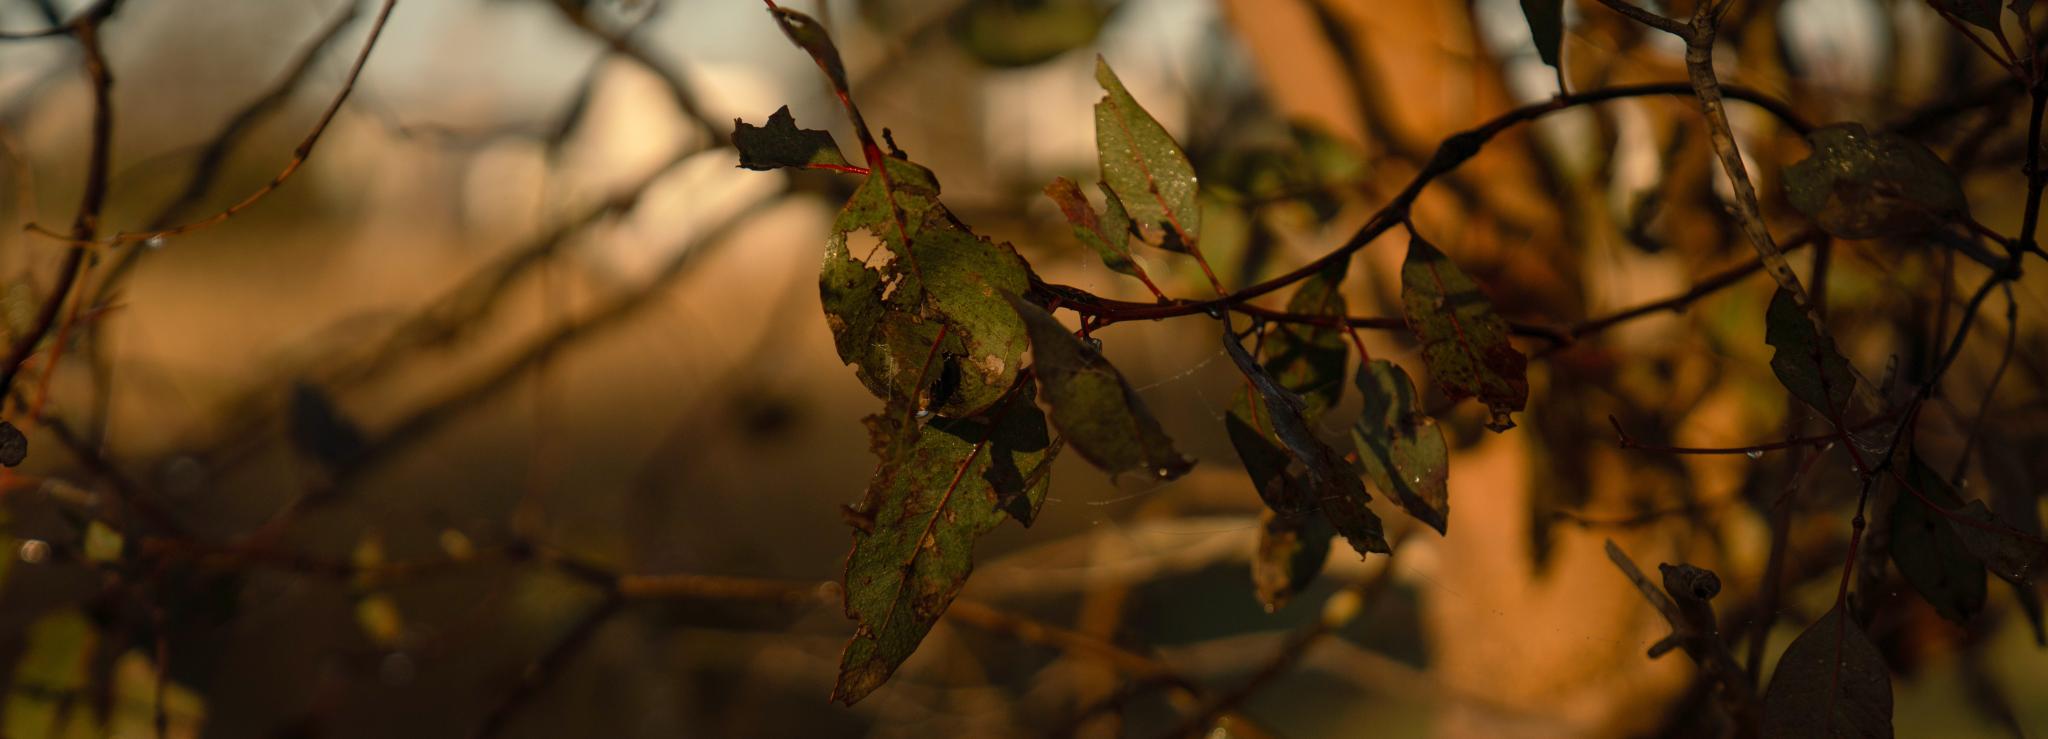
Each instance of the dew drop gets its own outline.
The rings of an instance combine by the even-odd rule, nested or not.
[[[1762,458],[1763,452],[1757,449],[1752,449],[1745,453],[1747,457],[1752,460],[1757,460]]]
[[[20,560],[25,563],[33,565],[43,563],[49,556],[50,548],[46,541],[35,539],[29,539],[21,542],[18,553]]]
[[[1213,319],[1221,320],[1224,316],[1224,310],[1222,306],[1218,304],[1213,304],[1204,308],[1204,313]]]
[[[1164,479],[1171,476],[1172,472],[1168,467],[1160,467],[1155,470],[1155,474],[1160,478]]]
[[[159,250],[163,248],[167,242],[164,236],[159,235],[148,238],[143,244],[144,248],[153,251]]]
[[[922,409],[915,412],[915,417],[922,419],[930,416],[932,412],[928,409]]]
[[[1100,339],[1093,337],[1088,337],[1086,341],[1089,347],[1093,350],[1099,352],[1103,349],[1103,345]]]

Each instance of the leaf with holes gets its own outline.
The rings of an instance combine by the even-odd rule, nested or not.
[[[1419,236],[1413,236],[1401,273],[1403,310],[1407,324],[1421,342],[1429,374],[1450,400],[1476,396],[1489,408],[1488,428],[1499,433],[1515,426],[1510,414],[1522,410],[1527,400],[1526,357],[1509,343],[1506,322],[1498,316],[1476,284],[1440,251]]]
[[[1078,184],[1062,176],[1046,187],[1045,194],[1056,203],[1071,226],[1076,238],[1096,251],[1106,266],[1119,273],[1136,276],[1140,273],[1129,248],[1130,218],[1121,201],[1106,184],[1097,183],[1105,197],[1105,207],[1099,215],[1086,199]]]
[[[1921,494],[1949,511],[1959,508],[1961,503],[1946,483],[1916,458],[1908,466],[1905,477],[1920,494],[1904,489],[1898,490],[1889,515],[1890,555],[1902,577],[1944,617],[1961,624],[1983,608],[1986,597],[1986,574],[1984,564],[1970,551],[1963,538],[1942,513],[1921,500]]]
[[[1033,357],[1033,367],[1052,415],[1052,422],[1076,452],[1096,466],[1112,474],[1133,473],[1160,480],[1176,479],[1192,466],[1193,461],[1181,455],[1141,399],[1112,365],[1092,348],[1078,339],[1042,308],[1012,294],[1006,296],[1028,330]]]
[[[1808,737],[1830,737],[1867,738],[1892,736],[1892,697],[1888,671],[1881,654],[1857,624],[1838,606],[1803,631],[1784,651],[1764,697],[1762,736],[1768,739],[1802,739]]]
[[[1563,0],[1521,0],[1521,7],[1540,58],[1545,64],[1555,68],[1560,68],[1560,53],[1563,37]]]
[[[882,459],[859,512],[871,524],[856,531],[846,567],[845,611],[856,623],[856,633],[845,649],[833,698],[851,705],[875,690],[908,658],[962,588],[972,568],[973,543],[1006,518],[1005,501],[1042,499],[1052,443],[1027,381],[982,419],[938,419],[921,428],[889,415],[868,418],[872,444]]]
[[[1871,133],[1859,124],[1850,123],[1820,128],[1807,135],[1814,153],[1784,169],[1784,181],[1790,203],[1824,230],[1838,237],[1861,239],[1919,233],[1966,215],[1967,203],[1959,181],[1945,163],[1927,147],[1905,137],[1887,132]]]
[[[1274,435],[1294,462],[1303,466],[1309,494],[1332,527],[1346,538],[1361,556],[1371,552],[1390,553],[1381,521],[1367,506],[1371,499],[1352,467],[1341,454],[1317,437],[1304,416],[1305,404],[1301,397],[1283,387],[1260,366],[1229,332],[1225,331],[1222,336],[1225,350],[1254,388],[1267,411]]]
[[[1320,573],[1329,555],[1331,539],[1335,533],[1321,516],[1312,512],[1304,515],[1291,516],[1269,510],[1262,512],[1261,525],[1251,566],[1254,585],[1261,603],[1269,613],[1277,611],[1308,586]]]
[[[1355,380],[1363,400],[1363,409],[1351,432],[1365,476],[1373,488],[1394,498],[1410,515],[1442,533],[1446,533],[1448,518],[1448,470],[1447,447],[1436,421],[1423,413],[1410,378],[1401,367],[1385,360],[1375,360],[1362,367]]]
[[[1846,359],[1837,351],[1832,339],[1821,335],[1789,292],[1778,290],[1767,309],[1766,343],[1776,350],[1770,363],[1774,374],[1793,395],[1832,421],[1841,422],[1853,396],[1855,377]]]
[[[1151,244],[1183,252],[1198,239],[1200,210],[1197,198],[1198,185],[1196,175],[1183,150],[1167,132],[1133,97],[1104,60],[1098,59],[1096,77],[1106,94],[1095,106],[1097,148],[1104,181],[1126,207],[1141,237]]]

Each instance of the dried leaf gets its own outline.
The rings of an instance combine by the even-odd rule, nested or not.
[[[1853,396],[1855,377],[1846,359],[1837,351],[1832,339],[1821,335],[1789,292],[1778,290],[1767,309],[1766,343],[1776,349],[1771,362],[1772,371],[1792,394],[1831,421],[1841,422]]]
[[[1079,240],[1096,251],[1111,270],[1135,277],[1139,272],[1129,249],[1130,218],[1121,201],[1106,184],[1097,183],[1105,197],[1105,210],[1098,215],[1074,181],[1061,176],[1045,188],[1045,194],[1057,204]]]
[[[1046,478],[1036,472],[1047,468],[1051,447],[1044,419],[1026,382],[983,419],[937,419],[922,428],[885,415],[868,418],[872,444],[883,457],[862,503],[872,526],[854,533],[854,546],[846,565],[845,613],[856,622],[856,632],[844,652],[833,698],[852,705],[883,684],[914,650],[962,588],[972,568],[973,542],[1008,517],[1003,502],[1019,499],[1042,503]]]
[[[765,126],[754,126],[736,118],[731,140],[739,154],[741,168],[764,171],[785,167],[802,169],[815,165],[829,165],[844,166],[848,163],[827,131],[797,128],[786,104],[769,117]]]
[[[1385,360],[1375,360],[1362,367],[1355,381],[1363,399],[1363,409],[1351,432],[1359,454],[1361,467],[1372,487],[1393,497],[1410,515],[1444,534],[1448,523],[1448,468],[1447,447],[1436,421],[1423,413],[1410,378],[1401,367]]]
[[[1802,632],[1783,653],[1765,695],[1762,735],[1766,739],[1802,739],[1813,737],[1871,738],[1892,736],[1892,699],[1889,673],[1878,650],[1854,621],[1845,617],[1842,608],[1836,607]]]
[[[1923,145],[1900,135],[1883,132],[1871,133],[1859,124],[1849,123],[1819,128],[1808,135],[1814,154],[1784,169],[1785,186],[1791,203],[1830,235],[1857,239],[1914,234],[1967,214],[1967,202],[1957,178],[1941,159]]]
[[[1200,230],[1197,176],[1183,151],[1165,129],[1136,102],[1104,60],[1098,59],[1096,78],[1107,94],[1095,105],[1097,144],[1101,170],[1107,185],[1127,208],[1141,237],[1151,244],[1183,252],[1196,241]]]
[[[25,435],[11,423],[4,421],[0,421],[0,466],[15,467],[25,461],[28,450],[28,441]]]
[[[1560,52],[1563,36],[1563,0],[1521,0],[1521,8],[1532,33],[1534,43],[1542,62],[1554,68],[1560,68]]]
[[[1319,515],[1289,516],[1269,510],[1262,512],[1262,523],[1251,567],[1254,584],[1261,603],[1269,613],[1277,611],[1312,582],[1321,571],[1329,555],[1331,538],[1336,534]]]
[[[1274,435],[1291,458],[1305,469],[1307,488],[1328,522],[1347,539],[1361,556],[1370,552],[1389,553],[1390,548],[1384,536],[1382,522],[1367,506],[1371,498],[1351,466],[1339,453],[1317,437],[1303,415],[1306,406],[1300,397],[1283,387],[1261,368],[1227,330],[1222,337],[1225,349],[1239,369],[1253,385],[1268,412]]]
[[[1194,462],[1180,454],[1135,391],[1106,359],[1078,339],[1041,307],[1009,294],[1011,305],[1028,329],[1035,369],[1051,412],[1053,423],[1079,455],[1110,474],[1135,473],[1159,480],[1175,479],[1186,472]]]
[[[1522,410],[1527,402],[1526,357],[1509,343],[1506,322],[1498,316],[1476,284],[1441,252],[1419,236],[1413,236],[1402,270],[1402,300],[1406,322],[1421,342],[1430,375],[1450,400],[1476,396],[1490,409],[1488,428],[1500,433],[1515,426],[1510,414]]]
[[[1903,578],[1917,590],[1944,618],[1961,623],[1982,609],[1986,598],[1985,566],[1969,549],[1962,537],[1943,515],[1910,491],[1901,489],[1893,502],[1889,518],[1890,552],[1892,560]],[[1918,459],[1913,459],[1906,472],[1907,478],[1920,493],[1947,509],[1954,510],[1962,505],[1949,486]]]

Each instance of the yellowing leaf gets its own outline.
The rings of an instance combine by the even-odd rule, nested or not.
[[[1140,274],[1129,249],[1130,218],[1121,201],[1106,184],[1097,183],[1105,197],[1105,210],[1098,215],[1074,181],[1061,176],[1045,188],[1046,195],[1056,203],[1071,226],[1076,237],[1097,252],[1106,266],[1119,273],[1135,276]]]
[[[1252,563],[1253,582],[1261,603],[1268,612],[1276,612],[1310,584],[1323,568],[1330,550],[1330,540],[1335,533],[1317,513],[1289,517],[1268,509],[1262,513],[1261,526]]]

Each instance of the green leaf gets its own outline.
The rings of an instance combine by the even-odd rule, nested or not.
[[[1936,9],[1955,16],[1959,19],[1994,33],[2001,33],[2000,20],[2001,8],[1998,0],[1928,0],[1929,4]],[[2020,18],[2027,19],[2026,13],[2018,7],[2021,2],[2031,0],[2013,0],[2016,12],[2020,12]]]
[[[1807,158],[1785,168],[1784,180],[1790,202],[1829,234],[1856,239],[1916,234],[1967,214],[1967,203],[1958,179],[1935,153],[1909,138],[1885,132],[1871,133],[1859,124],[1849,123],[1820,128],[1807,135],[1814,152]]]
[[[1563,0],[1521,0],[1521,8],[1532,33],[1532,37],[1540,57],[1545,64],[1560,69],[1560,52],[1563,36]]]
[[[1487,406],[1491,415],[1486,427],[1498,433],[1514,427],[1510,413],[1522,410],[1527,402],[1526,357],[1509,343],[1506,322],[1495,313],[1490,302],[1469,277],[1436,248],[1419,236],[1413,236],[1402,270],[1402,303],[1407,324],[1420,340],[1429,373],[1449,400],[1476,397]]]
[[[926,169],[892,156],[884,162],[892,177],[887,185],[872,173],[843,208],[834,225],[821,278],[821,299],[843,361],[859,365],[863,381],[878,397],[955,417],[978,414],[1005,395],[1017,376],[1028,341],[1022,324],[1001,295],[1029,289],[1030,269],[1010,245],[993,243],[966,230],[938,200],[938,184]],[[896,258],[878,271],[853,260],[847,250],[847,234],[864,229],[880,238]]]
[[[859,512],[872,523],[856,533],[846,567],[845,611],[856,623],[856,632],[843,654],[833,698],[852,705],[882,685],[914,650],[963,587],[971,570],[973,542],[1008,517],[1004,503],[1027,499],[1032,512],[1043,499],[1052,444],[1028,383],[1023,383],[984,419],[939,419],[921,428],[890,416],[869,417],[870,441],[882,459]]]
[[[1774,374],[1793,395],[1832,421],[1841,422],[1853,396],[1855,376],[1847,360],[1837,351],[1832,339],[1821,335],[1804,311],[1800,310],[1791,294],[1781,289],[1774,296],[1767,311],[1766,342],[1776,350],[1771,361]]]
[[[1106,16],[1095,0],[973,0],[952,18],[952,32],[963,48],[983,63],[999,67],[1017,67],[1038,64],[1094,42]]]
[[[15,467],[25,461],[28,450],[28,441],[25,435],[11,423],[4,421],[0,421],[0,466]]]
[[[1283,387],[1260,366],[1229,332],[1224,331],[1223,341],[1226,351],[1263,400],[1275,436],[1291,458],[1305,469],[1307,489],[1329,523],[1346,538],[1362,557],[1370,552],[1389,553],[1390,548],[1384,536],[1382,522],[1367,506],[1371,498],[1351,466],[1338,452],[1318,438],[1304,416],[1305,404],[1301,397]]]
[[[1191,468],[1193,461],[1181,455],[1141,399],[1111,364],[1092,348],[1079,340],[1042,308],[1014,295],[1005,295],[1028,330],[1035,370],[1051,411],[1052,421],[1063,437],[1086,460],[1113,475],[1131,472],[1162,481],[1177,478]]]
[[[1134,276],[1140,274],[1129,249],[1130,217],[1121,202],[1105,183],[1097,183],[1105,197],[1105,210],[1098,215],[1074,181],[1061,176],[1046,187],[1045,194],[1056,203],[1071,226],[1076,238],[1096,251],[1106,266],[1119,273]]]
[[[1975,523],[1953,520],[1948,521],[1969,551],[1984,563],[1991,573],[2016,584],[2030,583],[2048,564],[2048,546],[2040,539],[2017,530],[1999,518],[1980,500],[1971,500],[1958,511],[1958,515]]]
[[[1197,242],[1200,212],[1196,174],[1182,149],[1158,122],[1137,103],[1105,61],[1098,58],[1096,78],[1107,94],[1095,105],[1097,143],[1101,170],[1107,185],[1123,203],[1136,225],[1137,231],[1148,243],[1181,252]]]
[[[1401,367],[1385,360],[1375,360],[1362,367],[1355,380],[1363,400],[1363,409],[1351,432],[1359,454],[1361,467],[1372,487],[1393,497],[1410,515],[1442,533],[1446,533],[1448,518],[1448,455],[1442,432],[1434,420],[1421,411],[1411,379]]]
[[[1257,546],[1251,565],[1254,584],[1261,603],[1269,613],[1284,607],[1293,596],[1303,591],[1319,574],[1328,558],[1331,538],[1336,534],[1318,514],[1291,516],[1268,510],[1263,512]]]
[[[786,104],[770,116],[765,126],[754,126],[736,118],[731,139],[739,154],[741,168],[762,171],[785,167],[801,169],[816,165],[844,166],[848,163],[827,131],[797,128]]]
[[[1889,673],[1878,650],[1839,605],[1802,632],[1783,653],[1764,697],[1764,715],[1761,735],[1767,739],[1805,739],[1811,737],[1838,737],[1853,739],[1892,736],[1892,699]]]
[[[1903,578],[1917,590],[1944,618],[1961,623],[1982,609],[1986,598],[1985,565],[1970,551],[1962,537],[1943,515],[1910,491],[1901,489],[1891,507],[1889,526],[1891,558]],[[1911,461],[1906,476],[1915,489],[1944,508],[1952,510],[1960,507],[1961,503],[1946,483],[1916,458]]]

